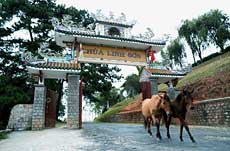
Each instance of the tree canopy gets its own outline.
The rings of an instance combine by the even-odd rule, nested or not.
[[[54,50],[54,52],[60,52],[64,49],[56,45],[54,38],[54,28],[52,24],[52,18],[54,17],[61,21],[65,15],[69,15],[74,23],[85,27],[94,22],[93,18],[84,10],[80,10],[74,7],[67,7],[63,5],[57,5],[54,0],[4,0],[0,0],[0,82],[0,108],[5,104],[9,106],[5,106],[9,112],[13,105],[20,103],[26,103],[31,100],[33,100],[32,93],[33,95],[33,81],[30,79],[25,67],[25,64],[20,60],[20,56],[23,51],[31,52],[34,55],[40,57],[39,50],[43,44],[46,44],[49,49]],[[119,69],[115,67],[110,67],[107,65],[98,65],[89,64],[83,65],[83,69],[81,74],[84,78],[85,87],[84,94],[91,101],[97,101],[93,96],[97,93],[101,93],[100,95],[104,96],[112,90],[112,82],[117,79],[120,79],[120,76],[115,76]],[[62,87],[63,81],[57,80],[48,80],[46,83],[47,88],[51,89],[58,92],[60,96],[62,95]],[[60,97],[59,98],[58,102],[60,102]],[[0,121],[2,120],[0,116]],[[6,115],[6,117],[10,114]]]
[[[200,17],[200,19],[203,21],[203,25],[204,27],[207,31],[207,35],[206,35],[209,40],[209,42],[215,45],[220,48],[221,52],[223,52],[225,48],[226,42],[230,40],[230,23],[229,16],[221,11],[219,10],[212,10]]]
[[[186,53],[184,47],[184,46],[181,42],[179,38],[178,38],[174,40],[168,45],[168,46],[166,50],[167,52],[168,50],[168,55],[170,60],[172,60],[175,65],[179,64],[182,69],[183,64],[182,66],[182,62],[183,58],[186,58]]]
[[[109,98],[110,94],[111,96],[113,92],[114,86],[113,88],[112,83],[117,81],[121,79],[123,77],[117,74],[120,70],[117,66],[109,67],[109,65],[105,64],[81,64],[81,79],[82,77],[84,83],[83,94],[85,98],[89,100],[89,103],[93,103],[97,105],[98,106],[98,110],[102,110],[100,109],[103,108],[103,110],[107,109],[107,101],[111,100],[109,104],[114,104],[115,101],[113,99],[115,98]],[[121,100],[117,100],[118,103]]]
[[[125,91],[127,93],[127,97],[133,97],[141,92],[141,88],[139,80],[140,78],[139,76],[135,74],[132,74],[128,76],[125,79],[125,81],[122,86],[124,92]]]

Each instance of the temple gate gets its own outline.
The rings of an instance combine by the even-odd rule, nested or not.
[[[45,58],[45,60],[30,60],[27,66],[29,72],[38,80],[38,84],[35,85],[34,104],[32,120],[32,129],[34,130],[43,129],[45,124],[46,89],[44,85],[44,79],[63,79],[68,81],[68,89],[69,91],[67,103],[67,126],[70,128],[80,128],[81,126],[82,113],[81,100],[79,88],[80,74],[80,63],[99,63],[139,66],[145,66],[147,70],[152,68],[148,64],[152,64],[155,59],[153,54],[160,51],[165,45],[165,40],[158,40],[153,38],[154,34],[150,32],[142,36],[134,36],[130,33],[135,23],[126,21],[124,14],[118,18],[114,18],[114,16],[107,17],[98,12],[94,17],[96,21],[94,24],[97,28],[93,29],[86,29],[81,26],[74,25],[70,25],[71,19],[67,16],[61,23],[57,19],[53,19],[53,24],[55,28],[55,37],[57,45],[65,48],[65,54],[60,57],[54,57],[45,51],[41,51],[41,53]],[[162,77],[153,75],[148,79],[151,83],[151,95],[157,93],[157,85]],[[173,78],[169,78],[163,82],[169,81]]]

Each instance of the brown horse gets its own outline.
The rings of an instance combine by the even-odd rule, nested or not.
[[[165,122],[165,123],[167,130],[167,137],[170,138],[169,128],[171,121],[171,117],[176,118],[178,118],[180,121],[180,140],[183,141],[182,132],[183,134],[183,128],[184,126],[186,130],[189,135],[190,138],[192,142],[196,142],[195,141],[193,137],[190,132],[189,128],[186,121],[185,121],[187,110],[188,109],[194,109],[193,105],[193,101],[192,92],[190,92],[186,90],[182,90],[179,94],[174,101],[171,102],[171,107],[172,113],[170,117],[167,116],[166,112],[163,111],[163,115]]]
[[[142,103],[142,112],[144,119],[144,124],[145,128],[148,128],[148,132],[152,137],[151,126],[155,122],[157,129],[156,137],[160,139],[161,139],[161,136],[159,128],[160,126],[160,120],[162,117],[162,113],[161,115],[160,109],[164,110],[166,115],[166,116],[170,116],[171,112],[170,105],[170,100],[167,94],[157,94],[159,95],[154,95],[150,98],[152,99],[145,99]],[[167,120],[167,117],[166,118]]]

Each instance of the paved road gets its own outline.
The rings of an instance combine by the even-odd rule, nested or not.
[[[163,126],[161,130],[163,139],[161,141],[157,141],[155,137],[149,137],[145,131],[143,125],[129,124],[125,124],[85,123],[83,130],[72,130],[64,128],[60,128],[48,129],[40,131],[32,131],[14,132],[10,134],[8,139],[0,141],[0,151],[70,151],[116,151],[145,151],[149,150],[164,151],[210,151],[230,151],[230,128],[221,128],[199,127],[192,127],[191,131],[195,138],[198,143],[192,143],[189,139],[186,133],[184,133],[184,142],[179,142],[179,127],[173,126],[171,128],[171,135],[172,139],[168,140],[166,137],[165,129]],[[155,127],[153,130],[155,134]]]

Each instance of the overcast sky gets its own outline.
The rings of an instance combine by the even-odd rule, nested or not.
[[[102,11],[107,12],[111,11],[118,15],[122,12],[126,14],[127,19],[132,20],[136,20],[138,24],[134,25],[133,34],[142,33],[145,31],[146,27],[152,28],[157,38],[158,37],[164,34],[169,34],[176,38],[177,34],[177,30],[180,25],[182,20],[191,19],[203,14],[207,12],[212,9],[218,9],[229,15],[230,15],[230,0],[71,0],[73,1],[67,0],[57,0],[57,4],[64,4],[69,7],[69,6],[73,6],[80,9],[85,9],[91,12],[95,13],[97,9],[101,9]],[[136,72],[135,67],[122,67],[125,72],[122,73],[126,76],[131,73]],[[192,64],[193,60],[190,51],[187,51],[188,55],[188,62]]]
[[[134,19],[139,22],[134,27],[134,32],[140,32],[144,31],[146,27],[151,27],[154,31],[156,35],[169,34],[176,36],[177,34],[177,30],[182,20],[194,18],[207,12],[211,9],[219,9],[224,11],[225,13],[230,14],[230,0],[71,0],[73,1],[67,0],[56,0],[60,4],[64,4],[67,6],[75,6],[76,8],[85,9],[90,12],[94,12],[98,9],[102,9],[102,10],[107,12],[111,11],[118,15],[122,12],[125,13],[128,19]]]

